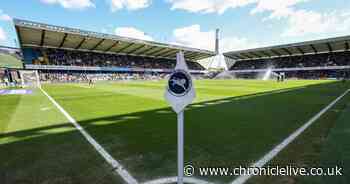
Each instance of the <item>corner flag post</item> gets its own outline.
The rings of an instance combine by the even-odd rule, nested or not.
[[[193,86],[192,79],[187,66],[183,53],[179,52],[177,55],[177,63],[174,72],[170,75],[164,97],[168,102],[171,106],[173,110],[177,113],[177,131],[178,139],[177,137],[178,147],[178,177],[177,184],[183,184],[184,166],[184,111],[185,107],[191,103],[194,99],[196,95],[195,96],[195,91]]]
[[[178,184],[183,184],[184,163],[184,111],[182,111],[177,115],[178,123],[178,143]]]

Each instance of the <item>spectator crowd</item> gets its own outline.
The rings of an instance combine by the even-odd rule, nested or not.
[[[275,58],[263,59],[249,60],[237,61],[231,68],[231,70],[260,69],[271,68],[294,68],[315,67],[338,66],[350,66],[350,52],[335,52],[333,53],[328,53],[313,55],[307,55],[297,56],[285,57]]]
[[[149,73],[93,73],[73,72],[41,72],[39,73],[40,81],[45,82],[88,82],[89,80],[96,81],[110,81],[131,80],[160,80],[165,78],[167,74]]]
[[[104,67],[112,67],[135,68],[141,68],[164,69],[173,69],[177,61],[163,58],[156,58],[135,56],[110,54],[91,52],[72,51],[68,50],[56,49],[38,49],[39,55],[42,56],[34,60],[33,59],[33,64],[53,65],[66,66]],[[204,67],[199,64],[195,62],[187,61],[188,67],[193,70],[204,70]]]
[[[335,52],[331,53],[325,53],[313,55],[307,55],[284,57],[274,58],[245,60],[237,61],[229,70],[245,70],[266,69],[270,68],[277,69],[277,74],[279,69],[292,68],[305,69],[308,67],[319,67],[342,66],[350,66],[350,52]],[[343,70],[335,69],[313,70],[302,70],[286,71],[286,78],[313,79],[341,78],[349,78],[349,69],[341,69]],[[242,73],[238,73],[234,76],[240,78],[261,78],[262,72],[246,72]]]
[[[300,70],[298,71],[283,71],[284,74],[285,72],[285,77],[288,79],[310,79],[314,80],[325,79],[349,79],[350,77],[350,71],[348,70]],[[253,79],[262,79],[264,75],[267,72],[247,72],[243,73],[238,73],[234,74],[235,79],[236,78]],[[278,74],[282,73],[277,71],[276,73]]]

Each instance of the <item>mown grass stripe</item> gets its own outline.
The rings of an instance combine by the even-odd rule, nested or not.
[[[112,167],[128,184],[136,184],[138,183],[136,179],[132,177],[130,173],[126,170],[123,167],[123,166],[108,153],[94,138],[92,138],[88,132],[84,130],[84,128],[79,125],[76,120],[72,117],[49,95],[46,91],[41,88],[40,89],[48,98],[62,113],[76,128],[95,149]]]
[[[266,154],[259,160],[250,166],[251,167],[255,168],[260,167],[262,167],[270,161],[280,152],[286,147],[302,133],[311,125],[317,120],[326,112],[331,108],[340,100],[346,95],[347,95],[350,90],[350,89],[348,89],[342,94],[333,101],[314,116],[307,122],[302,126],[281,142],[281,143],[274,147],[271,151]],[[254,175],[242,175],[235,179],[231,184],[241,184],[245,183],[248,179],[252,177]]]

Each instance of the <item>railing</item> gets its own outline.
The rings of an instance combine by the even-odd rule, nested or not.
[[[24,69],[41,70],[51,70],[78,71],[96,71],[115,72],[158,72],[169,73],[173,71],[173,69],[159,69],[141,68],[137,68],[117,67],[92,67],[76,66],[72,66],[52,65],[40,65],[26,64]],[[190,70],[191,73],[207,73],[207,71],[197,70]]]
[[[269,69],[271,68],[261,69],[254,69],[236,70],[232,70],[229,72],[234,73],[242,73],[259,72],[265,72],[268,70],[270,70],[274,72],[289,71],[302,71],[319,70],[335,70],[350,69],[350,66],[322,66],[318,67],[308,67],[290,68],[275,68]]]

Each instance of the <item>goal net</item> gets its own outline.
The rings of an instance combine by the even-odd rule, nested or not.
[[[33,88],[37,87],[41,87],[40,82],[39,75],[37,70],[20,70],[19,72],[21,79],[21,83],[22,87],[33,87]]]

